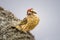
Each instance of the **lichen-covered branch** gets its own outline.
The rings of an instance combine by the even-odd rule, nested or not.
[[[17,17],[16,18],[12,12],[5,10],[3,9],[5,8],[0,7],[0,40],[35,40],[33,35],[29,32],[25,33],[22,31],[17,30],[15,27],[11,27],[14,26],[16,26],[18,21],[19,23],[20,21]]]

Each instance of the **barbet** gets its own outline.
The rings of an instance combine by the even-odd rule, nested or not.
[[[15,27],[19,30],[23,30],[21,31],[26,32],[34,29],[39,22],[39,18],[37,14],[33,9],[33,8],[27,10],[27,16],[19,23],[20,24]]]

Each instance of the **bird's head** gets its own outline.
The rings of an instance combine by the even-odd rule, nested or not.
[[[31,8],[27,10],[27,15],[32,15],[37,13],[32,9],[34,8]]]

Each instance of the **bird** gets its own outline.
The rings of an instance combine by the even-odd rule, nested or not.
[[[15,27],[19,30],[23,30],[21,31],[26,32],[33,30],[38,24],[40,20],[37,14],[37,12],[35,12],[33,8],[31,8],[27,10],[27,12],[26,17],[22,20],[20,21],[22,22],[18,23],[20,24]]]

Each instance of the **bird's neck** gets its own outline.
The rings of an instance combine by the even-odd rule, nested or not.
[[[26,15],[31,17],[32,16],[37,16],[37,14],[33,14],[31,15]]]

